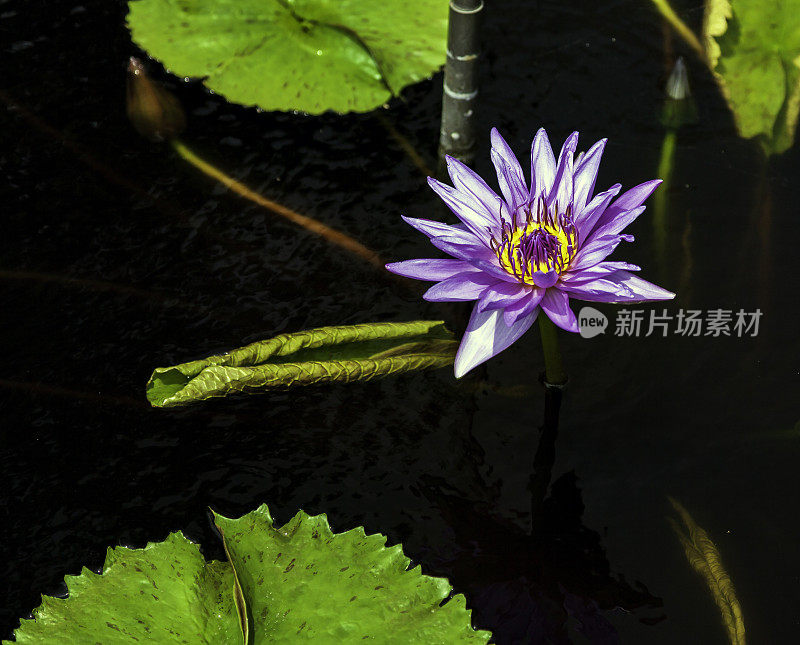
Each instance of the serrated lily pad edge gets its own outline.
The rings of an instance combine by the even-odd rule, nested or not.
[[[332,540],[338,537],[345,537],[352,534],[368,539],[372,537],[382,537],[383,548],[388,550],[397,549],[402,556],[407,562],[404,573],[419,571],[420,577],[431,579],[443,584],[448,590],[448,595],[437,608],[454,607],[462,609],[474,636],[488,643],[492,637],[492,633],[487,630],[475,629],[472,623],[472,610],[466,607],[466,596],[462,593],[453,594],[453,587],[448,578],[437,576],[432,576],[422,573],[420,563],[412,568],[408,568],[412,561],[405,553],[400,543],[390,547],[386,545],[388,538],[382,533],[367,534],[364,527],[360,526],[338,533],[334,532],[330,526],[325,512],[318,515],[310,515],[301,509],[288,521],[277,529],[274,525],[274,521],[267,504],[261,504],[258,508],[238,518],[229,518],[212,511],[214,523],[225,543],[225,533],[223,528],[220,524],[220,520],[233,523],[240,521],[252,516],[256,516],[265,521],[268,527],[279,533],[286,535],[290,534],[297,524],[307,521],[319,521],[324,531],[331,536],[327,538]],[[230,562],[227,544],[225,550]]]
[[[202,555],[199,544],[187,538],[181,530],[170,532],[162,542],[148,541],[143,548],[132,548],[123,546],[107,547],[105,560],[100,574],[84,567],[79,575],[65,575],[65,581],[87,575],[99,577],[105,575],[117,563],[120,553],[127,551],[145,552],[177,540],[183,541],[196,548],[206,567],[228,565],[233,571],[235,586],[231,591],[240,619],[242,640],[247,645],[252,642],[253,632],[251,628],[252,620],[248,614],[247,605],[235,569],[231,564],[223,530],[219,525],[219,519],[235,522],[253,514],[263,516],[273,528],[274,523],[267,504],[262,504],[256,509],[238,518],[228,518],[210,509],[216,526],[220,533],[228,561],[206,560]],[[432,576],[421,574],[422,576],[444,582],[450,590],[451,594],[439,607],[443,607],[452,603],[462,607],[471,628],[477,638],[482,638],[488,643],[493,635],[487,630],[477,630],[472,625],[472,610],[466,607],[466,597],[462,594],[452,594],[453,588],[447,578]],[[275,531],[284,532],[293,523],[307,519],[316,519],[324,523],[333,538],[359,530],[365,537],[380,536],[386,541],[384,534],[367,534],[361,526],[339,533],[334,533],[330,527],[325,513],[314,516],[307,514],[301,509],[287,522]],[[15,638],[26,622],[35,621],[38,613],[48,600],[64,600],[66,597],[42,595],[41,604],[32,610],[32,618],[20,619],[20,625],[14,631]],[[17,641],[0,640],[0,645],[12,645]],[[404,557],[410,561],[402,550],[402,545],[397,544]],[[418,564],[415,569],[422,568]]]

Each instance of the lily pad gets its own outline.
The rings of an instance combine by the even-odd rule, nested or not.
[[[444,602],[453,589],[447,580],[423,575],[419,566],[409,569],[410,560],[404,554],[400,545],[385,547],[386,537],[380,534],[366,535],[362,527],[338,534],[332,533],[325,515],[310,516],[301,511],[283,527],[275,528],[267,506],[263,506],[235,521],[215,514],[215,522],[221,533],[231,562],[238,575],[253,623],[254,645],[261,643],[306,641],[322,643],[418,643],[447,645],[471,642],[487,643],[491,633],[472,629],[463,594]]]
[[[800,108],[800,0],[784,0],[767,6],[760,0],[707,0],[703,28],[704,44],[710,66],[734,115],[738,131],[743,138],[757,137],[767,155],[782,153],[793,144]]]
[[[444,602],[453,590],[447,580],[423,575],[419,566],[408,570],[409,561],[399,545],[386,548],[383,535],[366,535],[362,527],[334,535],[324,515],[310,516],[301,511],[284,526],[276,529],[266,504],[237,520],[214,514],[230,562],[205,561],[198,548],[180,533],[172,533],[166,541],[138,549],[119,547],[108,551],[102,575],[84,569],[80,576],[66,576],[69,595],[65,598],[43,597],[43,602],[15,632],[16,642],[43,645],[158,643],[182,643],[188,645],[254,645],[303,641],[344,644],[370,642],[430,645],[489,642],[490,632],[473,630],[463,595],[457,595]]]
[[[136,642],[198,644],[244,643],[233,599],[233,573],[230,564],[216,561],[206,563],[197,546],[178,532],[170,535],[165,542],[148,544],[144,549],[110,548],[101,575],[84,568],[80,576],[65,576],[69,596],[65,598],[43,596],[42,604],[34,610],[32,619],[23,619],[15,632],[16,642],[55,645],[74,645],[82,643],[102,643],[107,645]]]
[[[399,323],[379,323],[326,327],[288,334],[250,344],[227,353],[166,368],[156,368],[147,384],[146,397],[154,407],[172,407],[233,393],[333,382],[348,382],[371,379],[415,370],[444,367],[453,363],[458,343],[442,321],[414,321]]]
[[[178,76],[201,78],[207,87],[231,101],[268,110],[298,110],[316,115],[330,109],[338,112],[367,111],[379,106],[406,86],[431,76],[445,61],[448,4],[442,0],[134,0],[129,3],[128,26],[136,43]]]

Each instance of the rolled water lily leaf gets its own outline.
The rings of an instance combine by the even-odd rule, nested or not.
[[[368,111],[380,105],[407,85],[431,76],[445,61],[448,3],[442,0],[134,0],[129,3],[128,25],[134,41],[178,76],[202,78],[207,87],[234,102],[270,110],[299,110],[315,115],[331,109],[339,112]]]
[[[230,562],[205,561],[198,548],[180,533],[172,533],[166,541],[138,549],[109,549],[102,575],[86,570],[79,576],[67,576],[68,598],[43,597],[43,602],[15,632],[16,642],[41,645],[168,643],[191,645],[238,645],[298,642],[354,644],[365,641],[414,645],[486,643],[492,634],[474,630],[462,594],[442,603],[453,590],[446,579],[422,575],[419,565],[411,570],[400,545],[387,548],[383,535],[366,535],[362,527],[334,535],[324,515],[310,516],[301,511],[283,527],[275,528],[266,504],[241,518],[230,519],[214,514],[215,522],[221,533]]]
[[[172,407],[233,393],[329,382],[348,382],[376,378],[415,370],[444,367],[453,364],[458,343],[442,321],[414,321],[399,323],[378,323],[328,327],[281,335],[271,339],[254,343],[227,353],[166,368],[156,368],[147,385],[146,395],[152,406],[159,407]]]
[[[254,643],[279,642],[359,643],[363,642],[439,644],[446,645],[471,642],[487,643],[491,632],[473,630],[464,595],[456,595],[442,605],[453,589],[447,580],[423,575],[419,566],[409,570],[410,560],[404,554],[400,545],[385,547],[386,537],[380,534],[366,535],[362,527],[338,534],[332,533],[325,515],[310,516],[301,511],[283,527],[276,529],[266,504],[235,521],[215,514],[215,522],[221,533],[231,562],[237,572],[253,623]]]
[[[766,5],[760,0],[707,0],[703,30],[704,44],[710,66],[734,115],[738,131],[743,138],[757,137],[767,155],[778,154],[785,151],[793,144],[800,108],[800,0],[787,0]]]
[[[190,645],[233,644],[242,645],[243,637],[233,599],[233,573],[230,564],[216,561],[206,562],[197,546],[178,532],[170,535],[164,542],[148,544],[144,549],[110,548],[101,575],[84,568],[80,576],[65,576],[69,595],[65,598],[43,596],[42,604],[34,610],[32,619],[23,619],[14,634],[18,644],[74,645],[84,643],[102,643],[107,645],[136,642],[151,643],[180,643]]]

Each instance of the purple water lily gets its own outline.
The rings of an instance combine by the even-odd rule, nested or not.
[[[492,157],[503,198],[499,197],[480,176],[452,157],[446,160],[453,188],[429,177],[427,182],[462,222],[454,225],[403,216],[406,222],[429,237],[435,247],[451,255],[452,259],[415,259],[385,265],[392,272],[415,279],[437,281],[423,296],[427,301],[477,301],[455,359],[455,374],[457,378],[510,346],[532,325],[541,309],[556,325],[570,332],[579,332],[576,317],[569,304],[569,298],[595,302],[621,303],[671,299],[676,295],[632,274],[641,268],[630,263],[606,260],[620,242],[634,239],[621,231],[646,209],[642,204],[662,180],[645,181],[614,200],[621,188],[620,183],[592,197],[605,138],[573,159],[579,133],[569,135],[556,161],[544,128],[538,131],[533,141],[531,155],[531,182],[529,188],[518,160],[496,129],[491,129]]]

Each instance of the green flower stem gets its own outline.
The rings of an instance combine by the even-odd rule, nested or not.
[[[562,364],[561,355],[558,343],[556,327],[546,314],[540,312],[538,318],[544,356],[545,362],[545,377],[546,385],[551,386],[564,386],[568,380]]]
[[[667,244],[667,227],[668,195],[673,166],[674,166],[675,148],[677,133],[677,129],[669,128],[666,133],[662,145],[661,154],[657,176],[664,180],[655,195],[653,204],[654,212],[653,220],[655,248],[660,274],[663,280],[666,273],[667,254],[666,250]]]
[[[477,103],[478,89],[478,61],[480,53],[479,40],[479,18],[484,7],[483,0],[450,0],[449,5],[447,55],[444,74],[442,111],[439,154],[440,166],[444,166],[446,154],[468,163],[474,158],[475,139],[474,117]]]

